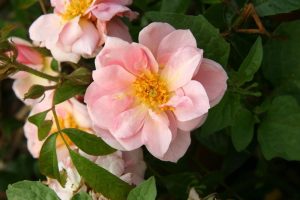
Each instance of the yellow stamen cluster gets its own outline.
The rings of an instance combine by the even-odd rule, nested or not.
[[[132,86],[135,98],[137,96],[137,100],[146,105],[150,108],[155,111],[161,111],[165,110],[166,106],[162,107],[160,106],[166,103],[167,103],[170,98],[170,93],[168,89],[167,84],[164,80],[162,80],[158,74],[150,73],[144,73],[136,79]]]
[[[92,3],[94,1],[92,0],[71,0],[71,1],[67,7],[65,11],[62,15],[62,18],[67,21],[68,21],[76,17],[77,16],[82,16],[86,11]]]
[[[68,128],[80,128],[71,114],[68,114],[66,118],[58,117],[58,119],[59,125],[61,129]],[[58,147],[64,145],[64,142],[60,135],[58,135],[57,139],[57,143],[56,143]],[[58,130],[56,123],[54,123],[52,127],[50,132],[53,133],[57,132]],[[68,145],[72,145],[73,144],[71,140],[70,140],[66,134],[63,134],[64,138],[68,144]]]

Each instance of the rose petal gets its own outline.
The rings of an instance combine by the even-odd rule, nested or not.
[[[162,78],[166,80],[168,84],[168,87],[170,91],[174,91],[188,83],[192,78],[202,58],[203,51],[196,48],[190,47],[179,48],[173,55],[171,55],[168,61],[165,65],[161,73]],[[158,63],[161,64],[163,63]]]
[[[222,98],[227,88],[227,84],[226,82],[228,78],[228,77],[225,71],[220,64],[216,63],[216,62],[209,59],[203,59],[203,60],[200,66],[199,70],[193,79],[194,79],[200,82],[204,87],[206,91],[209,98],[211,107],[215,106]]]
[[[162,160],[167,161],[173,162],[177,162],[186,152],[191,143],[190,132],[186,132],[181,130],[177,130],[177,135],[171,143],[168,150],[163,157]]]
[[[193,35],[190,30],[175,30],[163,38],[160,43],[158,48],[157,55],[157,59],[159,63],[159,64],[167,62],[169,57],[173,55],[179,49],[185,47],[192,47],[197,48],[197,44],[195,39]]]
[[[175,30],[176,29],[167,23],[154,22],[150,24],[143,29],[141,31],[139,34],[139,42],[149,48],[155,57],[157,57],[157,50],[162,39],[169,34]]]
[[[144,126],[142,130],[143,138],[145,142],[145,144],[147,148],[151,154],[158,158],[162,158],[167,151],[171,142],[172,138],[172,134],[170,129],[169,128],[169,121],[167,115],[164,113],[157,114],[151,111],[149,111],[149,113],[145,120]]]
[[[209,107],[210,108],[209,104],[209,100],[204,88],[198,81],[190,81],[189,83],[182,88],[184,95],[177,92],[177,94],[171,98],[167,104],[175,108],[174,113],[178,121],[187,121],[200,117],[204,114],[208,112]]]

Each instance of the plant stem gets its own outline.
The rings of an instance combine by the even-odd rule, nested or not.
[[[59,77],[52,76],[42,72],[29,67],[25,65],[19,63],[15,63],[15,64],[20,71],[24,71],[40,77],[46,79],[51,80],[49,81],[59,82]]]
[[[45,5],[43,0],[39,0],[40,5],[43,13],[46,14],[47,13]]]

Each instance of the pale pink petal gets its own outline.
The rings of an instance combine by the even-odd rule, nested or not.
[[[143,141],[142,135],[141,131],[137,133],[136,134],[131,136],[132,137],[124,138],[120,138],[116,137],[115,139],[121,144],[123,150],[124,149],[126,151],[131,151],[140,147],[144,144]]]
[[[128,27],[122,22],[122,20],[116,17],[106,23],[107,29],[107,35],[111,37],[116,37],[124,40],[128,42],[132,42],[132,39],[130,35]]]
[[[185,47],[192,47],[197,48],[197,44],[195,39],[193,35],[190,30],[175,30],[163,38],[160,43],[157,52],[157,59],[159,63],[159,64],[167,62],[169,57],[173,55],[179,49]]]
[[[203,59],[201,64],[199,70],[193,79],[194,79],[200,82],[204,87],[206,91],[209,98],[211,107],[215,106],[222,98],[227,88],[227,81],[228,77],[225,71],[220,64],[216,63],[216,62],[209,59]]]
[[[96,5],[92,8],[92,12],[95,17],[96,15],[96,18],[102,21],[107,21],[111,20],[114,16],[119,15],[124,12],[128,12],[131,10],[127,7],[119,4],[111,3],[101,3],[97,5]]]
[[[54,7],[55,7],[55,12],[58,13],[63,13],[65,10],[66,6],[69,1],[67,0],[51,0],[51,6]]]
[[[177,124],[178,128],[184,131],[189,131],[199,128],[205,121],[207,117],[207,114],[205,114],[200,117],[187,121],[177,121]]]
[[[133,102],[132,98],[125,95],[123,96],[118,96],[118,94],[114,94],[106,96],[98,97],[91,106],[88,103],[88,110],[91,118],[94,123],[94,124],[103,129],[108,129],[113,127],[115,123],[116,117],[121,113],[130,108]]]
[[[207,113],[209,108],[210,108],[209,101],[208,97],[203,86],[197,81],[190,81],[189,83],[182,88],[183,92],[179,91],[175,96],[173,96],[167,104],[173,107],[174,107],[174,113],[178,121],[188,121],[199,117]],[[184,94],[179,94],[179,93],[183,93]]]
[[[124,171],[124,162],[122,158],[122,153],[119,151],[115,151],[117,152],[104,156],[98,156],[94,162],[96,164],[102,167],[111,173],[118,177],[122,175]]]
[[[117,65],[114,65],[106,67],[102,68],[99,68],[93,71],[93,80],[104,90],[109,90],[113,92],[122,91],[123,91],[128,88],[131,84],[136,78],[122,67]]]
[[[143,106],[137,106],[135,107],[127,110],[121,113],[117,116],[115,117],[113,126],[110,130],[114,136],[115,137],[121,139],[126,139],[138,133],[141,129],[144,123],[145,118],[147,113],[147,109]]]
[[[33,105],[36,101],[32,99],[28,99],[24,101],[24,96],[28,91],[33,84],[34,84],[31,79],[31,77],[26,77],[28,78],[20,79],[16,79],[13,84],[12,88],[16,96],[22,101],[26,104],[29,105]]]
[[[124,173],[128,173],[132,174],[131,181],[133,184],[137,185],[143,181],[146,168],[146,165],[143,159],[143,152],[141,148],[131,151],[124,152],[122,153],[125,164],[125,168]]]
[[[37,127],[33,124],[27,121],[26,122],[24,126],[24,132],[25,136],[27,139],[27,146],[29,151],[34,158],[38,158],[40,153],[41,148],[43,144],[43,142],[39,141],[37,133],[38,132]]]
[[[167,115],[164,113],[157,114],[151,111],[149,111],[149,113],[145,120],[145,123],[142,131],[144,143],[151,154],[158,158],[162,158],[167,151],[171,142],[172,138],[172,133],[170,129],[169,128],[169,121]]]
[[[185,154],[191,142],[190,133],[191,132],[186,132],[181,130],[177,130],[177,135],[171,143],[168,150],[161,159],[165,161],[176,162]]]
[[[202,58],[203,51],[193,47],[183,47],[185,48],[180,48],[172,55],[170,57],[168,61],[162,70],[161,75],[163,79],[167,81],[169,90],[174,91],[188,83],[192,78]],[[163,63],[158,63],[161,64]]]
[[[72,20],[66,23],[61,31],[59,35],[59,41],[66,51],[71,51],[72,44],[77,40],[78,40],[83,33],[83,31],[80,26],[79,23],[80,17],[77,17]]]
[[[141,31],[139,34],[139,42],[149,48],[155,57],[157,56],[157,50],[162,39],[169,34],[174,31],[175,31],[175,28],[168,24],[168,23],[154,22],[150,24],[143,29]]]
[[[48,47],[46,48],[50,48],[54,45],[55,45],[58,40],[59,34],[61,30],[63,27],[63,25],[60,20],[60,16],[59,16],[55,14],[48,14],[40,16],[36,21],[33,22],[29,29],[30,38],[34,41],[39,42],[41,42],[41,45]]]
[[[91,120],[88,113],[86,105],[85,105],[77,100],[73,98],[69,100],[71,105],[72,105],[72,110],[73,116],[75,119],[75,120],[79,127],[86,128],[91,128],[92,124],[91,125]]]
[[[158,70],[158,65],[150,51],[142,45],[134,43],[130,44],[117,38],[108,37],[105,45],[96,59],[96,67],[105,67],[111,65],[117,65],[121,66],[128,71],[134,75],[138,75],[146,71],[157,72]]]
[[[132,4],[132,0],[103,0],[103,2],[107,3],[111,2],[109,3],[114,3],[124,5],[128,5]]]
[[[52,45],[54,46],[51,46],[50,50],[53,56],[56,60],[60,62],[64,62],[68,61],[76,63],[80,60],[80,55],[76,53],[71,52],[67,52],[62,49],[58,46],[56,45]]]
[[[78,40],[72,45],[72,51],[79,54],[88,55],[88,56],[93,54],[98,46],[98,44],[100,39],[99,34],[95,26],[90,21],[83,19],[81,19],[79,23],[82,30],[82,34]]]
[[[101,128],[95,124],[93,124],[93,130],[94,130],[96,135],[100,137],[101,137],[101,139],[105,141],[107,144],[116,149],[124,151],[125,150],[126,150],[111,134],[109,131]]]

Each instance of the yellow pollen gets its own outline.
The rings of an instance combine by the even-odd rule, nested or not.
[[[68,128],[72,128],[83,129],[79,127],[72,115],[68,113],[66,117],[65,118],[59,117],[58,116],[58,121],[61,129]],[[64,142],[60,135],[58,135],[56,144],[58,148],[59,147],[65,144],[64,143]],[[54,133],[58,131],[58,129],[56,123],[53,123],[50,133]],[[67,135],[63,133],[64,138],[68,144],[68,145],[72,145],[73,144],[72,142]]]
[[[66,10],[65,11],[62,15],[62,18],[67,21],[68,21],[78,16],[82,16],[86,11],[92,3],[94,1],[92,0],[71,0],[71,1],[67,6]]]
[[[159,111],[172,110],[172,108],[168,106],[161,106],[166,103],[167,103],[170,98],[170,93],[168,89],[167,84],[165,81],[160,78],[158,74],[150,73],[144,73],[136,79],[132,86],[135,98],[137,96],[137,100],[146,105],[154,111]]]

